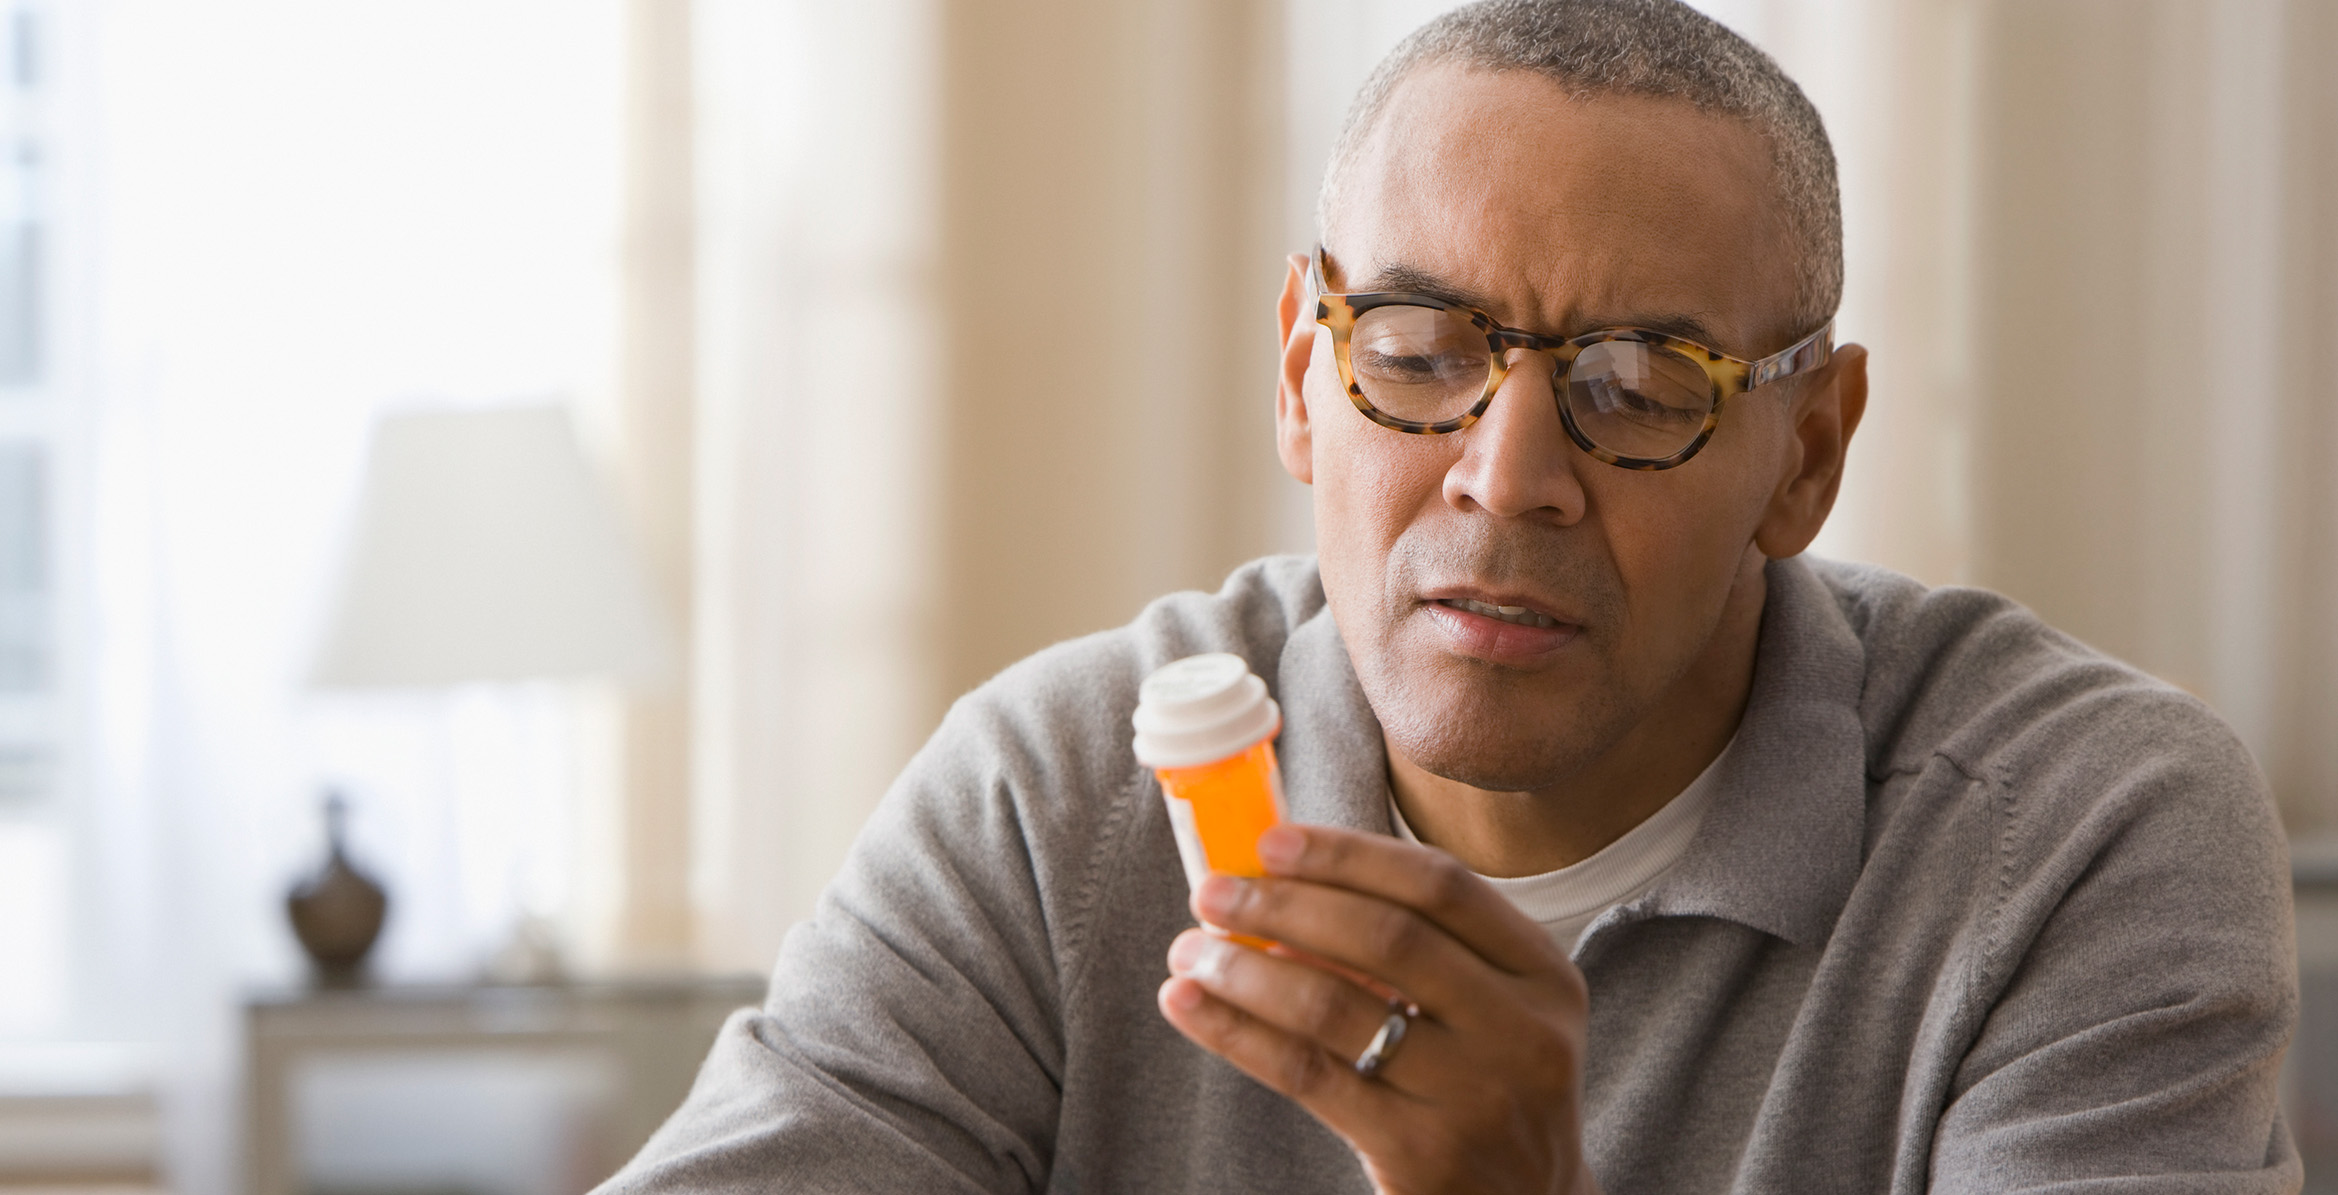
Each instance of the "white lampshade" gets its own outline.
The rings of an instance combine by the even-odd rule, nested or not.
[[[314,687],[436,686],[465,682],[603,676],[634,683],[655,682],[669,667],[669,640],[637,556],[630,550],[610,502],[584,461],[565,410],[556,405],[420,412],[384,417],[376,425],[355,532],[328,632],[310,679]]]

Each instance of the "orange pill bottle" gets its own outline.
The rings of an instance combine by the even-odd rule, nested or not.
[[[1189,883],[1196,886],[1211,872],[1242,876],[1265,874],[1255,848],[1259,835],[1285,817],[1282,783],[1272,741],[1280,729],[1280,709],[1240,656],[1213,652],[1179,660],[1157,669],[1142,683],[1134,716],[1136,757],[1158,777]]]

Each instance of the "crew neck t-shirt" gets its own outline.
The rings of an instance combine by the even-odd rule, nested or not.
[[[1518,877],[1482,877],[1571,953],[1583,930],[1608,909],[1640,895],[1655,884],[1681,858],[1711,804],[1720,763],[1729,753],[1729,746],[1680,794],[1608,846],[1575,864],[1542,874]],[[1421,843],[1390,795],[1390,816],[1397,835],[1407,842]]]

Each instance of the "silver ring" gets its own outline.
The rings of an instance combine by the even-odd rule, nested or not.
[[[1374,1079],[1407,1034],[1412,1017],[1417,1014],[1417,1007],[1392,1002],[1387,1016],[1376,1034],[1354,1064],[1355,1073],[1366,1079]]]

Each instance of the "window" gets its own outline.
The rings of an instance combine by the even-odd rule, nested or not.
[[[55,110],[47,41],[50,15],[44,5],[19,0],[0,4],[0,1038],[52,1035],[64,1029],[69,1003],[69,794],[64,790],[66,679],[59,623],[60,461],[66,458],[69,399],[55,366],[54,210]]]

